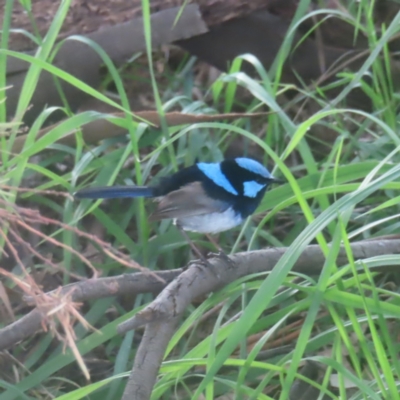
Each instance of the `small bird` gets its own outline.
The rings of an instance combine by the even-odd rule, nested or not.
[[[158,185],[152,186],[123,186],[93,187],[81,189],[74,194],[75,198],[82,199],[136,198],[136,197],[155,198],[158,202],[157,210],[149,217],[153,221],[167,219],[171,219],[189,241],[185,231],[199,232],[208,235],[228,230],[239,225],[257,209],[269,185],[273,183],[283,183],[282,180],[274,178],[267,169],[257,161],[249,158],[240,157],[232,159],[226,159],[218,163],[209,163],[199,162],[189,167],[184,168],[169,177],[162,178]]]

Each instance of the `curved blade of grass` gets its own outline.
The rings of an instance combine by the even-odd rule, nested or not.
[[[16,119],[20,120],[28,107],[36,87],[42,68],[42,64],[47,64],[46,61],[57,38],[64,20],[70,8],[71,0],[62,0],[58,9],[52,20],[51,24],[48,31],[45,36],[41,45],[36,52],[35,57],[28,56],[21,53],[0,49],[3,54],[11,56],[16,56],[21,59],[25,59],[25,61],[31,61],[31,65],[24,80],[16,111]]]
[[[105,103],[124,112],[131,113],[130,109],[126,109],[117,103],[113,101],[103,94],[97,90],[86,84],[72,75],[54,66],[47,62],[42,60],[23,53],[2,49],[0,49],[0,55],[3,54],[17,58],[30,63],[34,65],[39,69],[43,69],[81,90],[84,92]]]
[[[0,49],[8,49],[8,42],[11,25],[12,17],[13,6],[14,0],[6,0],[4,4],[3,19],[1,26],[1,32]],[[0,53],[0,122],[6,121],[6,94],[5,90],[3,90],[6,86],[7,62],[7,58],[6,54]]]
[[[57,397],[53,400],[79,400],[85,398],[97,390],[108,384],[129,376],[129,372],[124,372],[126,373],[121,373],[97,382],[90,384],[86,386]]]

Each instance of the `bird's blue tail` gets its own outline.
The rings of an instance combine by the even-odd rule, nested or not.
[[[124,198],[148,197],[147,198],[155,197],[154,188],[150,187],[142,186],[108,186],[104,187],[97,187],[85,188],[78,191],[73,194],[76,199],[95,199]]]

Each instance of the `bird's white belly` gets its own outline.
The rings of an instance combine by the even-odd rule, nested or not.
[[[177,223],[185,230],[202,233],[216,233],[228,230],[242,223],[243,220],[241,216],[235,212],[232,208],[228,208],[228,209],[221,213],[217,212],[209,214],[200,215],[180,218],[174,220],[175,225]]]

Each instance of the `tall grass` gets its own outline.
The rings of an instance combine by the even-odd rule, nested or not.
[[[229,143],[243,138],[243,154],[253,146],[277,175],[287,178],[287,184],[269,191],[254,216],[238,229],[222,234],[218,239],[221,246],[231,252],[250,250],[270,246],[287,246],[288,250],[271,273],[241,279],[188,309],[180,326],[169,345],[152,398],[213,398],[226,394],[238,399],[288,399],[295,380],[304,380],[331,399],[398,399],[400,366],[397,359],[396,320],[400,315],[399,298],[391,277],[369,269],[400,263],[399,257],[390,255],[357,261],[353,259],[350,242],[398,232],[400,173],[398,122],[398,98],[391,76],[392,65],[387,45],[398,30],[400,13],[380,31],[375,31],[369,2],[362,0],[356,9],[351,3],[347,13],[331,13],[352,23],[368,37],[371,52],[359,71],[343,73],[333,82],[315,87],[297,87],[297,96],[286,105],[280,100],[289,87],[281,82],[282,67],[288,55],[292,34],[301,22],[318,14],[304,14],[310,2],[302,0],[288,36],[272,68],[268,72],[252,55],[244,55],[235,61],[230,72],[222,75],[211,87],[202,88],[205,99],[212,99],[219,110],[229,111],[236,105],[239,86],[252,96],[250,111],[266,106],[273,111],[265,125],[239,120],[234,123],[202,123],[181,127],[168,127],[164,119],[160,130],[133,121],[121,76],[107,55],[93,43],[86,41],[89,51],[97,51],[102,57],[116,88],[120,103],[116,103],[97,90],[89,87],[51,64],[56,39],[70,4],[63,0],[39,51],[32,57],[6,50],[12,1],[6,0],[0,55],[0,84],[5,87],[5,58],[14,56],[31,62],[16,113],[18,123],[29,104],[43,68],[96,98],[125,112],[126,136],[89,146],[82,141],[79,128],[90,121],[107,118],[107,114],[89,111],[70,116],[40,139],[37,133],[54,110],[45,109],[30,128],[24,149],[17,155],[9,153],[18,128],[12,126],[8,140],[2,139],[1,183],[27,187],[33,180],[37,189],[53,189],[70,192],[86,184],[149,183],[199,159],[221,161]],[[11,350],[14,376],[2,376],[0,400],[25,398],[92,399],[114,399],[122,396],[123,379],[130,368],[141,332],[131,332],[122,337],[116,335],[116,325],[134,314],[152,299],[151,294],[129,299],[112,298],[93,301],[81,308],[84,317],[97,331],[86,331],[80,323],[75,326],[77,349],[93,369],[93,384],[88,384],[76,369],[75,357],[47,333],[32,334],[32,338]],[[147,217],[152,207],[140,200],[133,202],[114,202],[100,206],[100,202],[63,200],[35,192],[20,195],[18,202],[52,216],[72,226],[95,229],[116,247],[124,249],[134,260],[151,269],[177,268],[187,263],[190,251],[170,221],[150,225]],[[172,81],[162,94],[151,60],[149,2],[143,0],[147,57],[156,110],[162,115],[170,103],[185,110],[208,111],[206,103],[199,104],[190,95],[194,87],[192,59],[181,65],[180,81]],[[319,277],[296,280],[290,269],[309,243],[318,243],[327,259]],[[292,349],[268,359],[256,358],[288,326],[295,321],[302,321],[293,331]],[[68,271],[85,277],[88,272],[86,266],[70,252],[64,249],[53,256],[66,272],[58,276],[58,283],[69,283]],[[327,151],[317,159],[311,138],[316,128],[337,132],[336,142],[326,144]],[[373,109],[369,113],[348,108],[345,98],[356,86],[371,100]],[[55,230],[48,233],[70,247],[86,252],[90,248],[71,231]],[[125,269],[112,260],[105,258],[95,264],[104,276],[124,273]],[[308,359],[318,362],[321,379],[311,380],[298,372]],[[306,100],[319,104],[319,111],[296,118],[296,111]],[[77,130],[77,146],[60,145],[55,142],[73,129]],[[340,245],[346,248],[349,264],[339,270],[335,262]],[[0,128],[6,125],[4,91],[0,90]],[[241,64],[251,62],[258,74],[251,78],[240,71]],[[49,267],[33,261],[28,269],[54,275]],[[333,84],[341,90],[333,100],[327,100],[327,91]],[[16,201],[16,190],[7,195],[3,192],[10,204]],[[192,235],[201,246],[209,246],[201,236]],[[197,323],[211,310],[215,310],[205,323]],[[22,274],[17,265],[9,269],[17,276]],[[4,280],[10,292],[15,290],[11,280]],[[252,346],[248,346],[248,338],[255,338]]]

